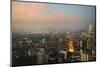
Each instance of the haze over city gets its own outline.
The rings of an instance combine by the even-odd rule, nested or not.
[[[12,63],[12,67],[19,66],[37,65],[50,64],[68,63],[85,62],[96,61],[96,31],[95,27],[96,21],[96,13],[95,11],[96,7],[94,6],[79,5],[63,4],[48,3],[26,2],[12,1],[12,41]]]
[[[62,32],[71,31],[75,32],[77,31],[86,30],[88,29],[88,25],[91,24],[92,24],[94,28],[95,26],[95,7],[93,6],[81,6],[75,5],[55,4],[40,3],[28,2],[14,2],[13,0],[12,5],[12,31],[15,32],[25,32],[29,33],[44,32]]]

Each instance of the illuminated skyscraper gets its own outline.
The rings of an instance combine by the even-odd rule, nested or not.
[[[92,24],[90,24],[88,30],[87,36],[88,38],[87,43],[87,47],[88,49],[92,49],[94,44],[93,45],[94,40],[93,42],[94,34],[93,28]]]
[[[74,52],[73,41],[71,40],[69,40],[68,45],[68,52],[72,52],[73,53]]]
[[[68,43],[67,41],[67,46],[68,52],[72,52],[73,54],[74,50],[74,46],[73,42],[74,44],[73,40],[72,35],[73,34],[69,33],[67,35]]]
[[[93,26],[94,25],[90,24],[88,30],[89,33],[92,33],[93,31]]]
[[[88,38],[87,41],[87,46],[89,58],[89,61],[92,61],[93,53],[95,46],[95,35],[92,24],[90,24],[88,29],[87,38]]]
[[[71,33],[67,33],[67,62],[71,62],[71,57],[73,54],[75,50],[74,49],[74,42],[72,36],[72,34]]]

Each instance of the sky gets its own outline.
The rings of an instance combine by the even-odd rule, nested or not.
[[[95,7],[93,6],[71,5],[65,4],[67,5],[63,4],[43,3],[27,2],[19,2],[13,1],[12,4],[12,31],[15,32],[25,32],[30,33],[47,32],[66,32],[68,31],[73,32],[77,32],[82,30],[86,30],[88,29],[88,25],[91,24],[94,26],[95,26]]]

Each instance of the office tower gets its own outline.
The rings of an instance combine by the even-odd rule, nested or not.
[[[43,64],[45,60],[45,56],[44,58],[45,55],[45,51],[44,48],[39,48],[37,52],[37,64]]]
[[[80,56],[82,63],[84,61],[88,61],[89,59],[89,57],[87,53],[85,52],[87,51],[84,51],[80,50]]]
[[[71,32],[70,34],[69,32],[67,35],[67,45],[66,43],[67,47],[67,62],[71,62],[71,57],[73,54],[75,50],[74,49],[74,42],[72,36]]]
[[[45,45],[45,38],[43,38],[42,41],[42,45]]]
[[[93,56],[93,51],[96,51],[94,50],[95,44],[95,35],[94,37],[95,34],[93,29],[93,25],[91,23],[88,28],[87,39],[88,37],[87,42],[87,46],[89,58],[89,61],[92,61],[92,56],[93,58],[92,54]]]
[[[65,56],[63,57],[65,61],[67,58],[67,54],[65,50],[60,50],[60,54],[63,54]]]
[[[94,46],[93,41],[94,43],[93,39],[94,33],[92,24],[90,24],[88,29],[87,38],[88,36],[87,45],[88,50],[89,49],[93,49],[93,44]]]

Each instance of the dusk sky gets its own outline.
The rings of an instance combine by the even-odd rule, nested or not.
[[[56,4],[41,3],[27,2],[17,2],[13,1],[12,4],[12,31],[15,32],[25,32],[29,33],[46,32],[63,32],[72,31],[74,32],[82,30],[87,30],[89,24],[93,24],[95,27],[95,7],[93,6],[86,6],[72,5]]]

